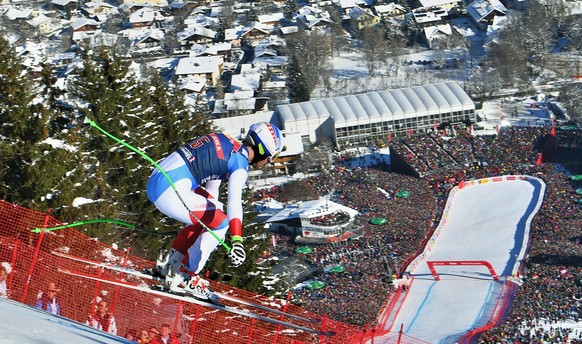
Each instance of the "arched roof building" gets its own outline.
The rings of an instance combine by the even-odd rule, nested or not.
[[[355,144],[368,144],[386,140],[388,135],[418,131],[434,130],[435,125],[475,122],[475,104],[468,95],[457,82],[444,82],[436,84],[381,91],[290,104],[278,105],[277,110],[282,128],[288,133],[298,133],[303,137],[314,143],[324,138],[331,138],[340,148]]]

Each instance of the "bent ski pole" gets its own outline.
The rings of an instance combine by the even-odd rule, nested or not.
[[[178,197],[181,202],[188,211],[193,219],[194,219],[206,230],[230,253],[231,248],[210,228],[199,219],[195,216],[193,211],[189,209],[173,182],[166,172],[151,158],[146,154],[140,150],[134,147],[120,139],[114,136],[102,128],[93,121],[87,117],[86,122],[110,138],[123,145],[141,156],[157,168],[163,175],[168,181],[170,185]]]
[[[97,223],[111,223],[111,224],[124,226],[132,230],[142,232],[153,235],[166,236],[174,235],[178,233],[178,231],[169,231],[161,233],[159,232],[144,229],[136,226],[129,223],[117,220],[109,219],[95,219],[93,220],[88,220],[76,222],[59,226],[52,227],[46,228],[42,228],[38,227],[31,230],[31,232],[36,233],[40,233],[44,231],[54,231],[69,228],[80,226]]]
[[[132,229],[138,229],[133,225],[122,221],[107,219],[99,219],[95,220],[89,220],[77,222],[49,228],[35,228],[30,231],[34,233],[39,233],[43,231],[52,231],[80,226],[95,223],[111,223],[128,227]]]

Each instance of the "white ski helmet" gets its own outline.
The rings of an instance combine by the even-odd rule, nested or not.
[[[280,130],[273,124],[265,122],[259,122],[251,125],[244,141],[255,147],[255,151],[262,157],[268,157],[270,162],[273,162],[278,156],[283,149],[283,141],[282,143],[283,136]]]

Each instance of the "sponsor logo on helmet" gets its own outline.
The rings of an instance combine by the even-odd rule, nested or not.
[[[277,150],[278,146],[278,139],[272,124],[268,123],[266,123],[267,128],[268,128],[273,140],[275,144],[275,145],[274,149]],[[276,152],[270,152],[271,156],[272,155]]]

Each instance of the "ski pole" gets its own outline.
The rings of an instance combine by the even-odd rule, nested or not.
[[[112,223],[125,226],[136,230],[135,226],[125,222],[116,220],[104,219],[100,219],[96,220],[90,220],[77,222],[60,226],[53,227],[49,228],[35,228],[30,231],[34,233],[39,233],[43,231],[52,231],[69,228],[88,224],[97,223]]]
[[[179,233],[176,231],[170,231],[162,233],[157,232],[140,228],[136,226],[129,223],[117,220],[109,219],[96,219],[94,220],[89,220],[76,222],[59,226],[52,227],[48,228],[40,228],[38,227],[31,230],[31,232],[36,233],[40,233],[44,231],[53,231],[85,225],[96,223],[111,223],[127,227],[133,230],[150,234],[155,235],[166,236],[173,235]]]
[[[193,211],[189,209],[173,182],[166,172],[151,158],[146,154],[140,150],[134,147],[120,139],[114,136],[102,128],[93,121],[87,117],[86,122],[110,138],[126,147],[135,152],[141,156],[157,168],[163,175],[167,180],[179,199],[191,216],[193,218],[206,230],[230,253],[231,248],[211,229],[199,219],[195,216]]]

